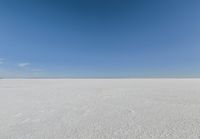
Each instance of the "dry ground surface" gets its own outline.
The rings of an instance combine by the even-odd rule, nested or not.
[[[200,79],[2,79],[0,82],[0,139],[200,139]]]

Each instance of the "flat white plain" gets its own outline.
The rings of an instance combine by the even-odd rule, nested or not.
[[[0,82],[0,139],[200,139],[200,79],[9,79],[2,79]]]

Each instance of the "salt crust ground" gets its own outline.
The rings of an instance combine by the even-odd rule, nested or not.
[[[0,139],[200,139],[200,79],[9,79],[0,80]]]

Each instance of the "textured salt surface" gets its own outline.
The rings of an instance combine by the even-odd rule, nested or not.
[[[37,79],[21,80],[17,79],[15,80],[0,80],[0,139],[113,139],[196,139],[200,138],[200,79],[56,79]]]

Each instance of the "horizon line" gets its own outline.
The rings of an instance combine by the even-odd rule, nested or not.
[[[0,77],[0,81],[2,79],[200,79],[200,77]]]

